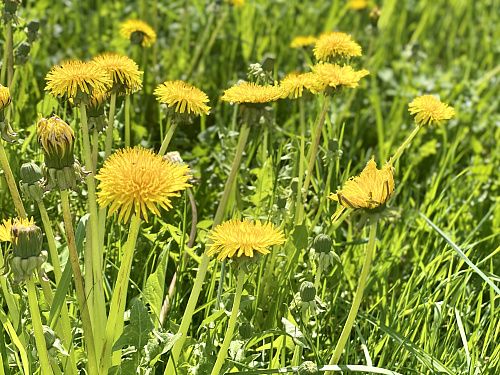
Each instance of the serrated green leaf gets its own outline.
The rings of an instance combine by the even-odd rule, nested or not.
[[[132,302],[132,306],[130,316],[130,322],[124,329],[122,334],[118,339],[113,346],[112,351],[120,350],[128,346],[133,346],[137,349],[140,349],[147,345],[149,338],[149,334],[154,330],[154,325],[150,317],[146,306],[138,299],[134,299]]]

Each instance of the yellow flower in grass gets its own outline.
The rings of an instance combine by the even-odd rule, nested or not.
[[[374,209],[384,205],[393,194],[395,188],[393,167],[388,164],[384,165],[381,170],[378,170],[373,156],[360,175],[355,177],[351,177],[344,185],[342,189],[331,195],[327,198],[338,202],[345,207],[355,209],[359,208]]]
[[[1,112],[4,108],[8,107],[11,102],[11,100],[10,89],[7,87],[5,87],[0,84],[0,110]]]
[[[78,61],[80,60],[69,60],[61,63],[61,65],[53,67],[46,77],[47,84],[45,90],[49,91],[54,97],[60,96],[74,99],[76,104],[80,104],[82,99],[81,95],[87,98],[82,100],[87,103],[89,96],[94,92],[105,92],[113,84],[107,72],[93,63]]]
[[[166,104],[170,107],[175,106],[175,111],[182,113],[186,112],[201,115],[202,112],[208,115],[210,108],[206,103],[210,101],[204,92],[193,86],[180,80],[175,81],[168,81],[161,84],[155,89],[154,93],[159,101]]]
[[[125,224],[133,211],[137,217],[142,216],[147,223],[149,210],[156,215],[160,215],[157,204],[167,210],[173,207],[169,198],[181,196],[177,192],[191,186],[187,182],[190,177],[187,173],[189,172],[189,167],[163,160],[163,157],[141,147],[133,149],[129,148],[119,150],[108,159],[95,178],[100,181],[97,194],[97,201],[102,208],[110,205],[108,216],[119,209],[119,222],[123,217]]]
[[[143,72],[139,70],[138,65],[132,60],[126,56],[113,53],[103,53],[93,58],[93,63],[107,72],[113,83],[112,91],[116,91],[116,93],[120,93],[131,94],[141,89],[142,88],[141,75]]]
[[[255,251],[261,254],[266,254],[270,253],[268,247],[281,244],[285,242],[284,235],[280,229],[275,229],[273,224],[268,222],[263,224],[258,220],[251,221],[247,219],[241,220],[235,219],[224,222],[211,231],[208,237],[214,241],[207,252],[208,257],[219,252],[217,259],[222,260],[226,258],[246,256],[253,259]]]
[[[121,27],[120,34],[127,39],[129,39],[132,43],[137,44],[148,47],[156,41],[156,34],[152,28],[147,24],[144,21],[131,19],[124,22]]]
[[[284,91],[283,97],[287,97],[294,98],[302,97],[304,89],[308,90],[314,93],[318,92],[321,88],[318,84],[316,77],[314,73],[308,72],[310,73],[299,74],[301,73],[290,73],[282,80],[280,84]]]
[[[268,85],[264,86],[244,81],[226,90],[221,100],[233,103],[266,103],[275,101],[283,97],[284,93],[284,89],[277,85]]]
[[[354,10],[362,10],[366,8],[368,6],[369,2],[366,0],[350,0],[348,4],[348,7]]]
[[[366,75],[370,74],[368,70],[363,69],[359,71],[355,71],[352,67],[347,65],[341,67],[340,65],[321,62],[312,67],[312,69],[316,75],[318,84],[322,89],[326,89],[328,87],[336,88],[341,86],[353,88],[357,87],[360,79]]]
[[[236,8],[242,8],[245,4],[245,0],[225,0],[225,2],[228,2]]]
[[[3,222],[0,226],[0,241],[6,241],[10,242],[11,240],[11,229],[13,225],[11,219],[7,219],[9,220],[3,220]],[[15,223],[20,219],[15,219]],[[33,219],[32,217],[32,221],[33,223]]]
[[[323,61],[327,61],[330,59],[338,57],[344,57],[361,56],[362,53],[361,46],[357,43],[351,40],[351,36],[341,32],[332,32],[321,35],[314,48],[314,54],[317,60]]]
[[[290,45],[292,48],[305,47],[314,44],[318,41],[318,38],[314,36],[296,36],[292,41]]]
[[[454,108],[442,102],[436,98],[430,95],[425,95],[415,98],[413,102],[409,103],[409,110],[412,115],[416,114],[415,121],[418,126],[423,126],[432,124],[434,122],[439,125],[441,120],[449,120],[455,115]]]

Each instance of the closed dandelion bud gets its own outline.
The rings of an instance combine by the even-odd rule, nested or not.
[[[23,259],[27,259],[31,257],[35,257],[40,256],[43,239],[41,229],[32,222],[22,218],[20,221],[15,223],[10,229],[13,252],[13,257],[20,257]]]
[[[87,110],[88,124],[89,130],[96,128],[100,134],[107,126],[107,121],[105,113],[105,106],[104,104],[107,97],[106,93],[95,93],[90,97],[90,102],[87,106]]]
[[[48,119],[42,118],[40,114],[40,118],[37,128],[37,139],[43,150],[44,156],[43,172],[45,179],[44,183],[46,190],[50,190],[57,186],[62,190],[69,188],[75,191],[78,191],[76,184],[77,179],[83,182],[83,176],[89,173],[83,170],[79,163],[75,158],[73,153],[74,143],[74,131],[61,119],[55,115]]]
[[[20,172],[21,181],[20,182],[20,188],[24,195],[30,199],[37,201],[41,201],[43,197],[43,189],[42,184],[43,175],[41,170],[36,164],[32,163],[26,163],[22,165]]]
[[[11,103],[11,97],[9,88],[5,87],[0,84],[0,131],[1,137],[4,141],[12,143],[16,141],[12,137],[18,136],[11,127],[7,118],[5,118],[4,111]]]
[[[300,296],[302,301],[305,302],[310,302],[315,300],[316,294],[316,289],[313,283],[308,281],[305,281],[301,284],[300,289]]]
[[[46,344],[46,348],[48,352],[50,360],[53,360],[58,352],[68,357],[68,354],[61,345],[61,341],[57,335],[51,328],[47,326],[43,326],[43,332]],[[32,353],[35,358],[38,358],[36,347],[35,336],[33,331],[31,331],[31,343],[34,349]]]
[[[318,374],[318,370],[317,365],[310,361],[305,361],[307,362],[304,362],[298,367],[297,372],[298,375],[316,375]]]
[[[38,38],[40,34],[38,33],[39,27],[40,25],[38,21],[30,21],[24,31],[25,31],[27,37],[28,43],[32,43]]]
[[[6,0],[5,2],[5,6],[3,12],[3,19],[6,21],[17,20],[17,18],[16,14],[18,6],[18,2],[14,1]]]
[[[15,51],[15,61],[16,65],[24,65],[28,61],[31,48],[31,47],[28,43],[24,42],[23,41]]]
[[[249,339],[253,336],[254,330],[254,328],[252,324],[248,322],[246,322],[239,325],[239,333],[241,337],[245,340]]]
[[[318,253],[328,253],[331,251],[333,243],[331,238],[327,235],[323,234],[319,234],[314,240],[313,244],[314,250]]]

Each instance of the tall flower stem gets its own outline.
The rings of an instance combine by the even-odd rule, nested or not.
[[[85,164],[93,171],[87,176],[88,196],[90,215],[92,253],[92,273],[94,281],[92,286],[94,297],[94,308],[92,313],[94,317],[95,329],[94,333],[96,348],[96,353],[100,353],[104,339],[103,335],[105,330],[106,322],[106,317],[103,280],[102,273],[102,252],[99,246],[99,223],[96,198],[95,189],[95,181],[94,177],[96,172],[92,165],[92,150],[91,150],[87,120],[86,108],[83,102],[80,106],[83,137],[83,141],[85,156]]]
[[[310,156],[309,163],[305,180],[302,189],[304,196],[304,203],[305,203],[305,195],[307,195],[308,188],[311,180],[317,153],[322,133],[322,129],[325,119],[330,99],[328,96],[326,96],[320,118],[316,127],[316,135]],[[304,209],[304,204],[302,204],[301,204],[297,223],[301,223],[303,219]]]
[[[105,152],[104,157],[104,161],[110,156],[112,147],[113,140],[113,136],[114,118],[116,107],[116,93],[112,93],[110,99],[110,105],[108,122],[106,138]]]
[[[164,155],[172,137],[177,126],[177,122],[171,123],[171,118],[169,117],[167,122],[167,126],[168,130],[163,141],[160,149],[158,153],[161,157]]]
[[[2,141],[0,139],[0,163],[4,171],[5,177],[7,181],[14,205],[16,209],[17,215],[21,218],[26,219],[27,217],[20,195],[17,186],[17,184],[12,173]]]
[[[8,63],[9,54],[9,50],[8,48],[4,48],[3,62],[0,75],[1,83],[5,85],[5,86],[9,86],[8,85],[6,81],[6,75]],[[11,35],[12,27],[11,28],[12,21],[7,21],[6,24],[6,32],[5,39],[7,43],[11,39]]]
[[[124,251],[111,302],[109,313],[109,319],[106,326],[104,344],[102,350],[100,368],[99,374],[107,374],[111,361],[111,351],[114,341],[118,338],[121,333],[116,332],[115,328],[118,320],[124,320],[123,314],[119,316],[120,310],[124,311],[126,300],[129,277],[132,264],[135,246],[139,231],[141,222],[139,218],[134,215],[132,217],[127,240]]]
[[[69,253],[69,260],[72,268],[78,304],[81,314],[81,318],[87,349],[87,355],[89,368],[88,369],[90,374],[97,374],[98,369],[97,364],[92,325],[87,303],[83,278],[81,273],[73,228],[69,202],[68,192],[65,190],[61,192],[61,199],[64,223],[65,227]]]
[[[377,229],[377,220],[371,226],[369,237],[369,241],[367,247],[363,266],[355,296],[348,316],[340,337],[333,354],[328,365],[337,365],[343,350],[348,339],[358,311],[360,306],[369,272],[370,265],[375,248],[375,241]],[[332,375],[333,371],[327,371],[324,375]]]
[[[130,145],[130,95],[126,95],[125,100],[125,137],[124,135],[125,141],[125,147],[129,147]]]
[[[32,274],[26,281],[28,291],[28,295],[29,305],[32,321],[34,332],[36,347],[40,363],[41,375],[49,375],[53,374],[51,367],[46,345],[39,308],[37,296],[33,278]]]
[[[233,334],[237,319],[242,292],[244,284],[245,277],[245,273],[243,269],[240,269],[238,274],[236,290],[231,314],[228,326],[226,331],[224,334],[224,339],[215,364],[211,373],[211,375],[218,375],[227,355],[227,353]]]
[[[177,363],[179,357],[184,343],[186,339],[186,335],[191,322],[192,318],[209,264],[209,257],[204,253],[200,262],[196,278],[178,331],[182,335],[175,344],[172,349],[171,355],[164,373],[166,375],[174,374],[174,363]],[[250,130],[250,126],[245,123],[241,129],[239,140],[234,161],[229,175],[225,185],[224,190],[215,215],[212,228],[214,228],[222,222],[223,215],[229,198],[230,193],[240,165],[242,157],[249,134]]]
[[[302,202],[301,203],[302,195],[301,188],[302,188],[304,169],[305,145],[306,125],[305,121],[304,104],[304,99],[299,97],[300,128],[300,132],[301,138],[300,140],[299,169],[297,189],[297,198],[295,216],[296,224],[298,224],[298,221],[301,210]]]
[[[405,149],[413,139],[419,131],[421,128],[421,126],[416,126],[416,127],[407,139],[399,148],[394,155],[390,160],[390,162],[392,165],[396,163],[397,160],[401,155]]]

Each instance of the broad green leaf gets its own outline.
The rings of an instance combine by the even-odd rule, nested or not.
[[[151,307],[154,317],[155,327],[159,320],[164,298],[165,275],[168,263],[169,258],[168,254],[170,249],[171,242],[168,243],[167,248],[164,252],[160,261],[154,273],[149,276],[144,289],[143,294],[147,302]]]
[[[182,335],[181,333],[176,334],[166,333],[153,332],[157,339],[158,340],[150,339],[146,347],[146,352],[148,353],[150,360],[150,365],[154,365],[159,359],[162,355],[170,351],[174,345],[177,341]],[[156,345],[152,343],[155,341]]]
[[[113,346],[112,351],[120,350],[128,346],[133,346],[137,349],[141,349],[148,343],[149,335],[154,330],[154,325],[150,317],[146,306],[138,299],[134,299],[132,302],[132,306],[130,316],[130,322],[124,329],[122,334],[118,339]]]

